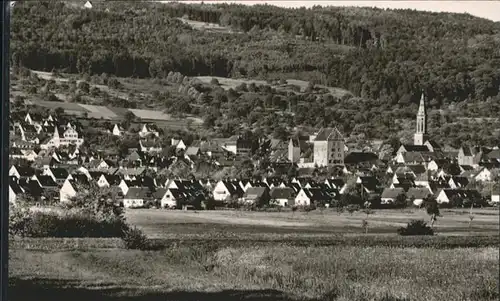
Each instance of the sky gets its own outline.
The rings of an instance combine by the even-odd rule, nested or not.
[[[358,1],[354,0],[350,1],[289,1],[274,0],[268,1],[263,0],[259,1],[217,1],[205,0],[204,3],[221,3],[225,2],[246,4],[250,5],[267,3],[271,5],[286,7],[311,7],[315,5],[328,6],[363,6],[383,8],[400,9],[412,9],[437,12],[444,12],[465,13],[499,22],[500,20],[500,1],[405,1]],[[203,1],[181,1],[178,2],[186,2],[199,3]]]

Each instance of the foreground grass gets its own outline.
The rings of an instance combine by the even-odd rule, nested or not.
[[[41,251],[14,249],[10,253],[11,300],[57,300],[62,297],[74,300],[124,300],[203,300],[215,298],[222,300],[432,300],[498,300],[499,256],[497,248],[468,248],[441,250],[432,248],[346,247],[339,246],[319,247],[274,246],[230,247],[178,246],[159,251],[134,251],[121,249],[73,251]],[[30,298],[29,291],[37,291],[37,282],[40,286],[37,294]],[[29,283],[22,279],[33,279]]]

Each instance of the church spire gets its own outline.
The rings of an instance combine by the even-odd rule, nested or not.
[[[424,95],[423,91],[422,91],[419,107],[418,111],[418,115],[425,115],[426,113],[425,102]]]

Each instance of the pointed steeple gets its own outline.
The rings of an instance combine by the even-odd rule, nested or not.
[[[424,95],[423,91],[422,91],[419,107],[418,111],[418,115],[425,115],[426,113],[425,102]]]

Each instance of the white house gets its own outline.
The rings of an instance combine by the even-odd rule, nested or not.
[[[500,189],[497,189],[493,191],[491,197],[491,202],[492,204],[496,204],[496,205],[500,204]]]
[[[463,189],[442,189],[436,198],[437,202],[440,204],[446,203],[450,203],[454,197],[457,197],[465,201],[468,201],[475,202],[481,199],[481,196],[477,190]]]
[[[132,187],[130,188],[129,188],[123,200],[123,206],[126,208],[133,208],[142,207],[144,206],[146,201],[151,198],[151,192],[149,188],[143,187]]]
[[[72,144],[79,148],[83,144],[84,140],[83,138],[79,137],[79,135],[75,128],[73,128],[68,122],[68,125],[62,134],[62,136],[59,132],[58,127],[54,127],[54,132],[52,137],[40,145],[40,149],[58,148],[62,146],[68,146]]]
[[[279,205],[284,207],[289,206],[294,206],[295,204],[295,193],[294,189],[287,187],[285,188],[272,188],[269,193],[271,201],[278,204]]]
[[[171,188],[172,189],[167,189],[160,201],[161,208],[172,208],[177,207],[179,201],[181,201],[188,197],[188,195],[184,192],[179,189]]]
[[[156,131],[151,130],[147,125],[148,124],[144,124],[142,128],[139,132],[139,136],[142,138],[147,136],[149,135],[153,135],[157,137],[159,137],[159,133]]]
[[[295,198],[295,205],[302,206],[308,206],[315,203],[316,202],[323,203],[327,204],[330,200],[330,196],[326,193],[320,188],[304,188],[299,191],[299,192]]]
[[[118,136],[118,137],[122,136],[123,130],[118,124],[115,124],[113,128],[112,133],[114,136]]]
[[[484,167],[479,170],[474,177],[475,181],[491,182],[499,173],[499,169],[497,169],[493,168],[491,169]]]
[[[77,195],[77,191],[75,189],[72,184],[72,182],[70,179],[66,179],[63,184],[60,190],[60,201],[63,202],[68,202],[74,197]]]
[[[176,147],[177,150],[183,149],[181,150],[186,150],[186,146],[182,139],[176,139],[172,138],[171,141],[171,145]]]
[[[90,1],[86,1],[84,5],[84,8],[89,9],[91,9],[93,6],[91,2]]]
[[[240,198],[243,196],[244,192],[242,188],[237,184],[234,184],[229,181],[218,181],[213,190],[213,194],[214,200],[219,201],[223,201],[227,199],[229,197],[236,197]]]

